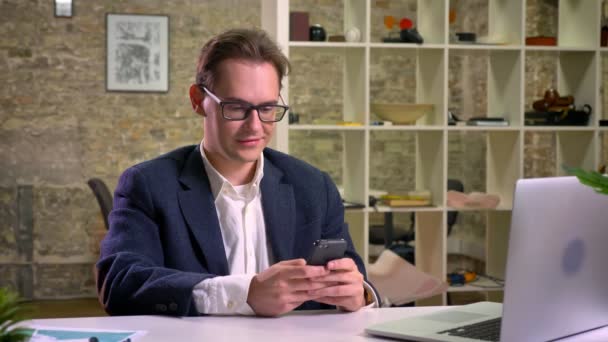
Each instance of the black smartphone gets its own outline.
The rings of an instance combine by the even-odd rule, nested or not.
[[[347,248],[347,242],[343,239],[321,239],[314,241],[312,249],[307,260],[307,265],[320,265],[324,266],[330,261],[335,259],[339,259],[343,257]]]

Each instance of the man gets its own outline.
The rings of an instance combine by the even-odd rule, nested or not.
[[[183,147],[158,158],[129,168],[122,174],[115,192],[114,209],[110,215],[110,229],[102,244],[100,260],[97,264],[99,298],[109,314],[158,314],[181,315],[217,314],[253,314],[273,317],[296,309],[317,309],[335,307],[347,311],[355,311],[370,303],[371,288],[363,282],[365,271],[362,261],[354,250],[344,219],[340,195],[328,175],[301,161],[266,147],[272,136],[276,122],[283,118],[287,110],[280,96],[281,81],[290,65],[277,46],[262,30],[230,30],[212,39],[202,48],[197,67],[196,83],[189,88],[193,110],[203,117],[204,138],[200,145]],[[326,267],[306,265],[305,259],[316,239],[343,238],[349,243],[345,258],[331,261]]]

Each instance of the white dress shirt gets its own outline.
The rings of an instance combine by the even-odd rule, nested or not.
[[[262,153],[256,165],[256,169],[252,182],[246,185],[234,186],[213,167],[206,157],[201,141],[200,149],[206,173],[207,173],[214,198],[230,275],[213,277],[202,281],[193,287],[193,296],[198,312],[204,314],[234,314],[251,315],[255,314],[247,302],[249,286],[253,277],[268,268],[272,263],[273,259],[272,252],[266,238],[266,229],[261,202],[261,195],[260,185],[263,175],[264,158]],[[379,300],[370,285],[364,282],[363,286],[373,297],[368,307],[378,306]]]
[[[197,309],[200,313],[209,314],[238,314],[253,315],[253,311],[247,303],[247,297],[250,283],[254,275],[268,268],[271,260],[270,249],[266,239],[266,229],[261,202],[260,182],[263,176],[263,167],[264,161],[263,152],[258,160],[253,180],[246,185],[234,186],[214,168],[208,160],[203,149],[203,144],[201,141],[200,148],[206,173],[207,173],[214,198],[228,264],[230,275],[226,276],[219,276],[202,281],[193,288],[193,295]]]

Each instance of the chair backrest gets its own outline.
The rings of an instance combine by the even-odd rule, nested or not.
[[[98,178],[90,178],[87,183],[93,192],[97,200],[101,210],[105,224],[106,230],[109,229],[108,216],[113,207],[113,202],[112,196],[109,190],[104,181]]]

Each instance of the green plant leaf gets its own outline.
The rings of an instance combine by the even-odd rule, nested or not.
[[[581,183],[588,186],[593,188],[597,193],[608,195],[608,177],[598,172],[594,171],[587,171],[583,169],[570,167],[564,165],[564,170],[570,174],[576,176]]]
[[[20,303],[18,295],[6,288],[0,288],[0,342],[16,342],[25,341],[31,334],[31,330],[23,327],[15,327],[21,322],[25,320],[22,314],[23,310]]]

